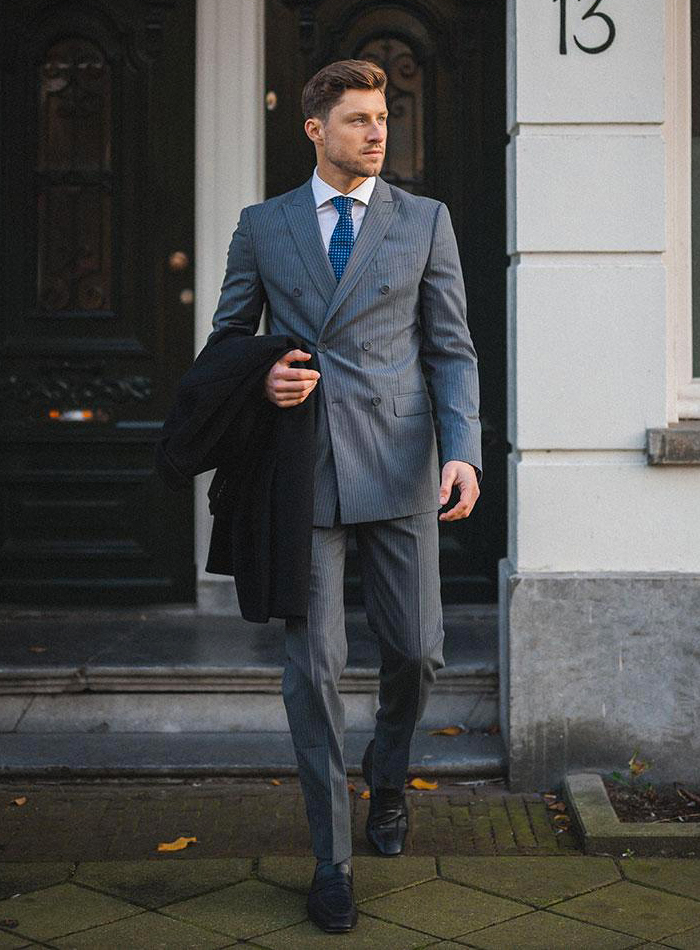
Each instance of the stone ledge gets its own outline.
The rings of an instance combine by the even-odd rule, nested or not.
[[[678,423],[670,423],[667,427],[647,429],[647,462],[651,465],[700,465],[700,420],[684,420]]]
[[[626,851],[632,851],[635,855],[654,856],[687,856],[700,855],[700,823],[668,823],[620,822],[611,804],[601,776],[597,773],[568,773],[564,780],[563,795],[578,827],[584,852],[588,854],[620,856]]]

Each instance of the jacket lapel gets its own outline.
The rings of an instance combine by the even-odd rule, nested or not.
[[[389,226],[395,209],[395,205],[388,184],[378,176],[358,234],[340,281],[336,283],[334,292],[321,328],[321,332],[346,299],[367,267],[378,248]],[[335,277],[331,268],[334,281]],[[329,266],[330,262],[326,254]]]
[[[307,270],[317,289],[328,305],[331,301],[337,288],[337,280],[328,256],[324,247],[318,221],[310,179],[297,189],[291,201],[284,204],[284,210],[299,254]]]

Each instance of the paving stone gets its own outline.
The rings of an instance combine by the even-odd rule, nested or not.
[[[218,859],[184,859],[164,858],[136,861],[86,862],[79,864],[73,881],[86,884],[100,891],[122,897],[144,907],[155,908],[197,895],[221,886],[233,884],[243,880],[251,874],[253,860],[242,858]]]
[[[26,894],[16,898],[0,901],[0,919],[9,918],[18,920],[17,931],[37,940],[61,936],[142,912],[142,909],[107,895],[96,893],[68,882]]]
[[[355,855],[353,859],[355,901],[360,902],[436,878],[437,872],[434,858],[400,856],[392,859]],[[268,857],[260,858],[258,875],[261,879],[307,893],[312,879],[316,862],[315,858]]]
[[[0,931],[0,950],[22,950],[22,948],[37,948],[42,946],[21,936],[12,934],[8,932]]]
[[[466,938],[471,946],[485,950],[562,950],[617,950],[639,946],[638,938],[621,934],[579,921],[560,917],[546,911],[535,912],[473,933]]]
[[[663,942],[665,946],[670,947],[677,948],[677,950],[700,950],[700,927],[696,927],[670,937],[666,937]]]
[[[239,938],[252,937],[296,923],[306,918],[305,899],[285,889],[254,880],[249,880],[241,883],[160,908],[160,912],[205,928]]]
[[[68,879],[74,868],[74,864],[70,862],[38,862],[16,863],[6,862],[0,865],[0,899],[11,897],[15,894],[28,892],[64,882]]]
[[[362,907],[365,912],[442,938],[451,938],[531,911],[521,904],[444,881],[438,880],[418,885],[378,899],[365,902]]]
[[[684,896],[700,899],[700,861],[692,861],[682,858],[629,858],[620,863],[624,875],[627,879],[638,883],[660,888]]]
[[[504,798],[504,805],[509,816],[516,843],[521,848],[533,849],[537,847],[537,842],[532,829],[525,803],[521,800],[515,797]]]
[[[441,877],[523,901],[541,907],[619,880],[619,873],[612,859],[600,857],[584,857],[548,856],[493,857],[483,856],[453,857],[449,856],[438,859]]]
[[[175,920],[153,912],[147,911],[138,915],[65,937],[53,940],[53,946],[67,950],[101,950],[105,948],[128,948],[132,950],[213,950],[231,946],[231,940],[228,936],[209,933],[186,922]]]
[[[401,856],[389,859],[377,856],[378,857],[358,857],[353,859],[355,881],[354,886],[355,898],[359,903],[411,886],[438,878],[435,858],[423,857],[409,857]]]
[[[342,943],[342,950],[412,950],[412,948],[424,948],[429,939],[426,935],[382,920],[378,920],[360,913],[356,929],[341,935],[330,935],[320,930],[308,920],[295,926],[257,937],[255,942],[261,946],[273,950],[326,950],[337,943]]]
[[[543,801],[538,801],[526,800],[526,807],[538,847],[547,851],[558,852],[559,846],[556,834],[551,822],[547,808]]]
[[[671,935],[700,923],[700,903],[686,898],[664,893],[626,881],[620,881],[590,893],[573,898],[555,906],[556,912],[561,914],[601,925],[651,941]]]
[[[262,880],[285,887],[291,888],[300,892],[307,893],[311,882],[316,864],[316,860],[314,856],[298,857],[279,856],[265,856],[260,859],[258,869],[258,877]],[[358,857],[353,857],[353,864],[357,863]]]

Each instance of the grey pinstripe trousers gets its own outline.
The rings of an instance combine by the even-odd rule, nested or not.
[[[437,512],[433,511],[394,519],[313,529],[309,616],[286,620],[286,660],[283,677],[282,692],[298,764],[315,857],[340,862],[351,855],[351,820],[345,763],[343,758],[344,706],[337,687],[348,656],[343,598],[343,582],[348,529],[355,528],[361,569],[363,596],[369,625],[379,641],[381,659],[378,710],[376,714],[373,785],[403,788],[409,763],[410,743],[415,727],[423,712],[437,670],[445,665],[442,652],[444,636],[440,590]]]

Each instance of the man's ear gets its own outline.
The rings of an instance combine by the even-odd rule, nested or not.
[[[323,144],[323,126],[321,120],[316,117],[312,117],[305,120],[304,128],[307,135],[315,144]]]

